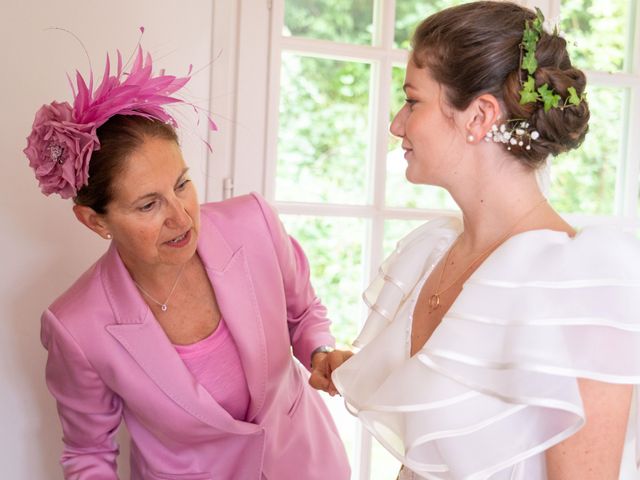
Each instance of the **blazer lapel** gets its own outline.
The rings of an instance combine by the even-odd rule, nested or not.
[[[250,393],[251,399],[246,421],[252,421],[260,411],[265,401],[267,373],[267,354],[263,323],[254,288],[248,263],[242,246],[234,250],[230,248],[215,224],[207,218],[203,218],[203,232],[206,227],[206,236],[199,244],[198,251],[214,289],[219,308],[237,346]]]
[[[103,283],[117,323],[106,327],[107,331],[123,346],[158,387],[178,405],[198,419],[222,431],[240,434],[256,433],[257,425],[236,421],[215,401],[203,387],[198,384],[180,358],[175,349],[139,293],[113,245],[107,253],[102,272]]]

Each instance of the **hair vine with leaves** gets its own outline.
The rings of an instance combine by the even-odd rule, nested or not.
[[[562,97],[551,88],[546,83],[536,88],[534,74],[538,67],[538,63],[535,55],[538,42],[542,36],[543,32],[544,16],[541,10],[536,7],[536,18],[532,21],[526,20],[523,35],[523,39],[520,45],[521,57],[520,68],[527,72],[527,78],[524,82],[521,80],[522,89],[520,91],[520,104],[523,105],[530,103],[543,102],[545,114],[552,108],[559,108],[562,110],[567,107],[579,105],[586,97],[586,92],[579,95],[573,86],[567,88],[568,95],[563,101]],[[557,25],[554,29],[553,35],[558,36]]]

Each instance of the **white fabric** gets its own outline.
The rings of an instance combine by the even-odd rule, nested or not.
[[[376,279],[363,295],[371,312],[354,345],[363,349],[333,373],[333,380],[348,407],[390,452],[406,465],[400,478],[451,479],[512,479],[545,480],[544,451],[579,430],[586,421],[576,379],[581,377],[616,383],[640,384],[640,243],[631,236],[609,228],[595,227],[585,229],[572,238],[561,232],[540,229],[515,235],[493,252],[465,283],[464,288],[425,346],[410,358],[410,331],[416,298],[424,281],[462,228],[456,219],[436,219],[414,231],[399,243],[397,249],[383,264]]]

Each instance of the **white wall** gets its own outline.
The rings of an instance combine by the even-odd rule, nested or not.
[[[0,453],[1,477],[9,479],[62,479],[58,464],[61,434],[54,403],[47,391],[43,379],[45,352],[39,341],[39,318],[42,310],[103,252],[107,244],[84,228],[73,218],[70,201],[41,195],[23,152],[36,108],[53,100],[72,100],[65,74],[78,68],[84,75],[89,69],[83,50],[70,35],[59,31],[44,31],[49,26],[66,28],[81,38],[90,55],[96,75],[101,76],[106,52],[114,53],[118,47],[126,58],[136,45],[141,24],[146,28],[142,44],[169,73],[185,74],[190,62],[197,69],[208,64],[211,58],[213,2],[209,0],[138,0],[134,1],[118,0],[22,0],[13,2],[2,0],[0,11],[0,160],[2,167],[0,194],[0,375],[2,380],[0,402]],[[197,132],[206,136],[206,129],[191,124],[183,141],[183,150],[201,192],[214,174],[206,175],[207,151],[197,137]],[[206,68],[190,82],[188,96],[196,103],[208,106],[212,70]],[[224,65],[230,50],[224,48],[219,62]],[[222,129],[230,124],[227,120],[217,118]],[[216,98],[224,102],[227,91]],[[224,136],[214,138],[214,147]]]

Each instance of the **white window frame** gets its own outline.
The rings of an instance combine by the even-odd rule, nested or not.
[[[343,44],[322,40],[282,36],[285,0],[219,0],[214,3],[214,56],[222,52],[212,65],[212,111],[229,120],[212,141],[214,151],[209,168],[206,199],[214,200],[258,190],[271,202],[275,200],[281,55],[284,50],[328,58],[365,61],[371,65],[371,133],[369,158],[373,158],[368,181],[368,204],[363,206],[310,203],[275,202],[281,214],[324,216],[340,216],[360,218],[371,222],[364,257],[366,262],[363,288],[374,275],[383,258],[382,240],[385,221],[390,219],[425,220],[441,215],[456,215],[453,211],[395,208],[385,206],[385,184],[392,66],[406,64],[407,53],[393,48],[395,17],[395,0],[375,0],[373,21],[379,36],[374,41],[374,46]],[[629,19],[633,54],[630,72],[606,72],[586,71],[590,85],[628,88],[630,92],[621,162],[617,182],[614,215],[565,215],[572,225],[614,224],[630,230],[637,230],[640,226],[638,202],[640,183],[640,136],[629,132],[640,132],[640,5],[636,7]],[[365,480],[370,478],[371,436],[360,427],[353,464],[353,479]],[[524,5],[541,7],[547,18],[554,20],[559,17],[561,0],[521,0]]]

